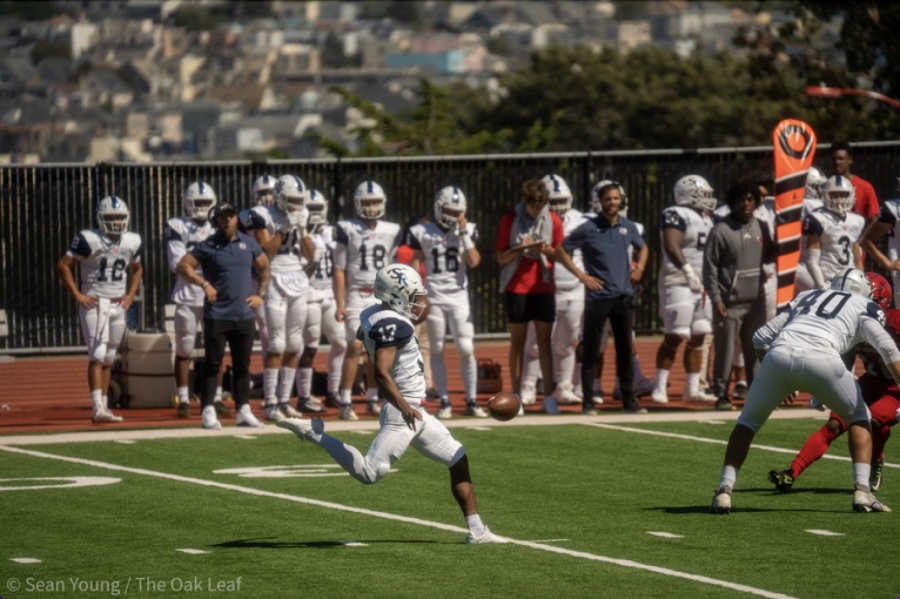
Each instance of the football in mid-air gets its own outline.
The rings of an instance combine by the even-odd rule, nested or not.
[[[487,405],[488,411],[491,417],[499,421],[509,421],[518,415],[521,405],[519,398],[514,393],[508,392],[499,392],[488,400]]]

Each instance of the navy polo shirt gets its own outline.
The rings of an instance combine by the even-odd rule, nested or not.
[[[254,261],[262,253],[262,249],[255,239],[239,231],[230,243],[221,230],[217,232],[190,250],[190,254],[199,262],[205,279],[209,281],[217,291],[217,298],[215,303],[204,302],[204,318],[218,320],[246,320],[254,318],[254,313],[247,307],[246,300],[251,294],[251,275]]]
[[[611,225],[605,217],[599,216],[582,224],[566,237],[562,246],[571,255],[576,248],[581,250],[586,273],[603,281],[603,288],[595,291],[587,290],[586,300],[607,300],[622,296],[633,296],[633,291],[630,279],[631,266],[628,249],[633,247],[637,252],[644,247],[645,242],[634,223],[626,218],[619,217],[616,225]]]

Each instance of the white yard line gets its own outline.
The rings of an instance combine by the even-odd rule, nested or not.
[[[178,482],[228,490],[255,496],[278,499],[335,510],[423,526],[464,535],[468,530],[460,527],[426,520],[280,493],[276,493],[237,485],[130,467],[80,458],[57,455],[16,447],[0,445],[0,451],[28,456],[55,460],[120,472],[163,479]],[[771,599],[796,599],[795,597],[726,581],[628,560],[619,559],[556,547],[542,543],[512,539],[508,539],[509,543],[551,553],[651,572],[658,574],[729,589]]]

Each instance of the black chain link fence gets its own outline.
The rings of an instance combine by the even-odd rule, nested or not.
[[[132,328],[164,328],[164,311],[176,277],[168,269],[163,231],[168,218],[183,214],[182,193],[191,182],[202,179],[215,189],[220,200],[242,207],[250,207],[250,186],[261,174],[295,174],[330,199],[329,220],[354,216],[352,192],[360,182],[370,178],[383,186],[388,197],[386,219],[404,224],[415,217],[432,215],[434,194],[445,185],[456,185],[468,196],[468,218],[478,226],[482,264],[468,275],[476,335],[504,334],[505,322],[498,285],[499,271],[493,253],[499,221],[517,203],[522,182],[553,172],[563,177],[573,191],[575,208],[587,210],[591,186],[606,177],[621,182],[629,198],[629,217],[645,225],[650,252],[646,290],[638,300],[637,332],[646,334],[660,332],[656,278],[662,257],[658,230],[660,211],[672,202],[672,184],[684,174],[698,174],[708,179],[721,199],[726,188],[742,175],[754,171],[772,171],[772,147],[718,149],[559,154],[465,156],[294,161],[145,164],[141,163],[0,165],[0,309],[6,309],[10,336],[0,340],[0,353],[50,353],[77,350],[83,346],[75,304],[61,286],[54,268],[78,230],[96,227],[95,205],[100,198],[115,194],[125,199],[131,210],[130,229],[142,235],[144,275],[142,291],[128,322]],[[896,197],[900,142],[855,144],[853,172],[872,183],[881,200]],[[820,146],[815,165],[829,175],[826,146]]]

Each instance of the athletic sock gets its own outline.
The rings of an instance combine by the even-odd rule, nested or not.
[[[723,466],[723,467],[720,479],[719,487],[727,486],[734,488],[739,471],[739,469],[728,465]]]
[[[686,391],[695,390],[699,389],[700,385],[700,372],[694,373],[686,373]]]
[[[277,404],[277,398],[276,398],[279,374],[279,370],[276,368],[265,368],[263,372],[265,405],[267,407],[273,406]]]
[[[177,387],[176,394],[180,403],[185,403],[189,402],[189,390],[188,386]]]
[[[808,438],[791,464],[792,475],[796,479],[802,472],[826,453],[831,443],[836,439],[836,435],[824,424],[819,430],[814,433]]]
[[[350,406],[352,403],[352,389],[340,389],[340,404],[343,406]]]
[[[280,385],[278,397],[278,403],[280,404],[289,403],[296,376],[296,369],[289,367],[282,367],[280,370]]]
[[[670,370],[666,369],[657,368],[657,373],[656,377],[658,390],[659,389],[666,392]]]
[[[870,490],[871,464],[869,463],[853,463],[854,482],[857,486],[861,486]]]
[[[311,394],[311,387],[313,375],[313,371],[312,367],[302,367],[297,370],[296,385],[297,383],[298,396],[305,397],[309,397]]]
[[[214,402],[221,402],[222,400],[222,396],[223,390],[222,386],[217,386],[216,393],[215,392]]]
[[[102,402],[102,391],[98,389],[99,390],[92,390],[91,393],[92,405],[95,412],[105,410],[105,406]]]
[[[379,398],[378,395],[378,387],[367,387],[367,401],[370,403],[377,402]]]
[[[466,516],[466,520],[468,529],[474,536],[479,537],[484,535],[486,531],[483,523],[481,519],[479,514],[474,514],[469,516]]]

